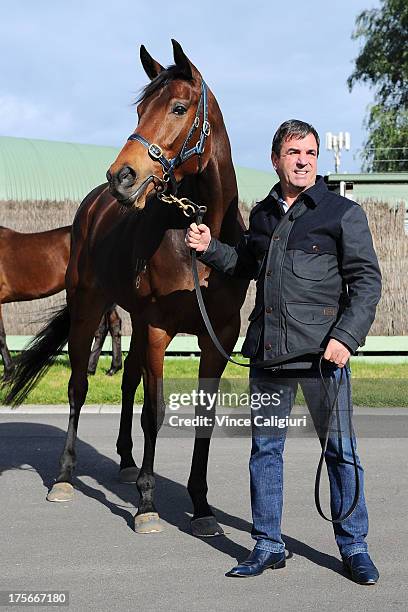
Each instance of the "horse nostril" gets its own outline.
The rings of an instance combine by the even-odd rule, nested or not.
[[[111,182],[112,178],[112,174],[108,168],[108,171],[106,173],[106,178],[109,183]]]
[[[124,166],[119,172],[117,176],[118,180],[120,184],[126,186],[130,186],[134,184],[136,177],[136,173],[131,167],[127,166]]]

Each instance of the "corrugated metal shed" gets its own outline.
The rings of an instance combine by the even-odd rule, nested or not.
[[[105,173],[121,149],[114,147],[8,137],[0,137],[0,200],[47,200],[58,201],[67,200],[80,201],[96,186],[106,181]],[[274,173],[236,167],[240,199],[250,203],[262,198],[267,194],[277,178]]]
[[[110,147],[7,137],[0,137],[0,200],[53,200],[57,201],[68,200],[81,201],[86,194],[97,185],[105,181],[105,173],[117,154],[117,149]]]
[[[247,168],[235,167],[238,185],[238,191],[240,200],[249,204],[263,199],[269,192],[274,184],[279,180],[276,173],[256,170]]]

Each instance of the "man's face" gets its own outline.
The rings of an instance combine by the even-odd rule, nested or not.
[[[309,134],[304,138],[300,139],[293,137],[283,142],[281,148],[280,157],[272,151],[272,163],[279,177],[283,191],[290,192],[301,192],[315,184],[317,171],[317,143],[313,134]]]

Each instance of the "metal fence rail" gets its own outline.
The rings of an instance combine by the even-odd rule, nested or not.
[[[364,347],[360,348],[358,352],[358,356],[408,356],[408,336],[369,336]],[[171,342],[166,352],[166,356],[179,355],[187,356],[190,355],[201,355],[196,336],[176,336]],[[11,351],[22,351],[33,336],[7,336],[7,342]],[[122,350],[126,352],[129,350],[130,340],[130,336],[122,336]],[[106,338],[103,348],[103,352],[110,352],[112,347],[111,342],[111,337]],[[239,337],[235,347],[234,352],[240,352],[245,337]],[[67,352],[67,346],[65,346],[63,352]]]

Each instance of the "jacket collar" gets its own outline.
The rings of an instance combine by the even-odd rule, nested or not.
[[[323,200],[327,193],[328,189],[323,177],[321,175],[317,175],[315,184],[300,194],[298,200],[303,200],[305,203],[314,207],[318,205]],[[282,194],[280,182],[274,185],[264,202],[269,201],[270,205],[272,200],[274,204],[278,204],[278,199],[282,197]]]

